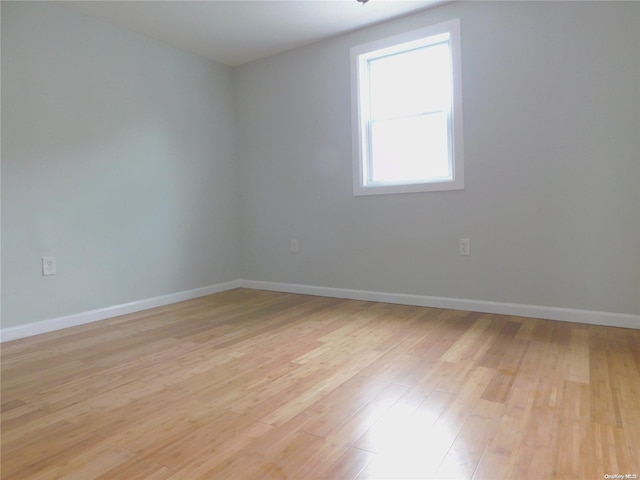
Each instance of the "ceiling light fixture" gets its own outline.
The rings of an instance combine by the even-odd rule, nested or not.
[[[357,2],[359,2],[363,4],[363,5],[369,1],[370,0],[357,0]]]

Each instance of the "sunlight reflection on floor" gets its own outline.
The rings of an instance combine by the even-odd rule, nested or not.
[[[367,449],[377,453],[367,468],[365,478],[376,479],[421,479],[436,478],[459,479],[469,478],[469,474],[460,469],[452,462],[447,462],[446,468],[440,469],[441,465],[456,437],[443,421],[437,421],[440,412],[418,409],[410,405],[399,406],[371,427],[367,434]]]

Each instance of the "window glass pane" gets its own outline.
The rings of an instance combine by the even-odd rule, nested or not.
[[[437,179],[450,179],[452,175],[449,159],[447,113],[442,113],[373,122],[371,126],[371,157],[370,182],[414,182]]]
[[[451,59],[449,43],[443,43],[373,59],[369,61],[369,89],[371,113],[371,119],[382,119],[417,114],[431,111],[446,110],[450,108],[452,92]]]

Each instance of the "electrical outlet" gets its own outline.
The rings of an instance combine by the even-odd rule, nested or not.
[[[460,238],[459,245],[459,254],[463,256],[467,256],[470,255],[470,239],[466,238]]]
[[[56,273],[56,258],[51,256],[42,257],[42,276],[55,275]]]
[[[299,244],[299,240],[297,239],[291,239],[291,243],[290,248],[291,253],[299,253],[300,249]]]

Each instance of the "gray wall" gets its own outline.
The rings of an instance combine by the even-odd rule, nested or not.
[[[451,4],[242,66],[234,70],[241,208],[242,278],[257,280],[636,314],[640,311],[640,3],[542,2],[472,2]],[[465,157],[465,191],[358,197],[352,196],[349,47],[453,17],[461,18]],[[471,238],[471,257],[458,256],[458,238]],[[289,253],[289,238],[300,238],[300,254]]]
[[[638,314],[640,308],[640,3],[542,2],[455,3],[265,59],[232,70],[48,3],[2,2],[2,328],[215,284],[240,278],[311,285]],[[352,195],[349,47],[453,17],[461,18],[466,186],[464,191],[358,197]],[[53,277],[40,276],[40,256],[56,255],[59,273]],[[471,237],[471,257],[458,257],[458,238]],[[300,238],[301,253],[289,253],[290,238]]]
[[[238,223],[234,126],[230,69],[92,19],[50,3],[2,2],[2,324],[3,328],[182,291],[239,278],[236,254]],[[57,256],[57,276],[41,277],[40,259],[44,254]]]

